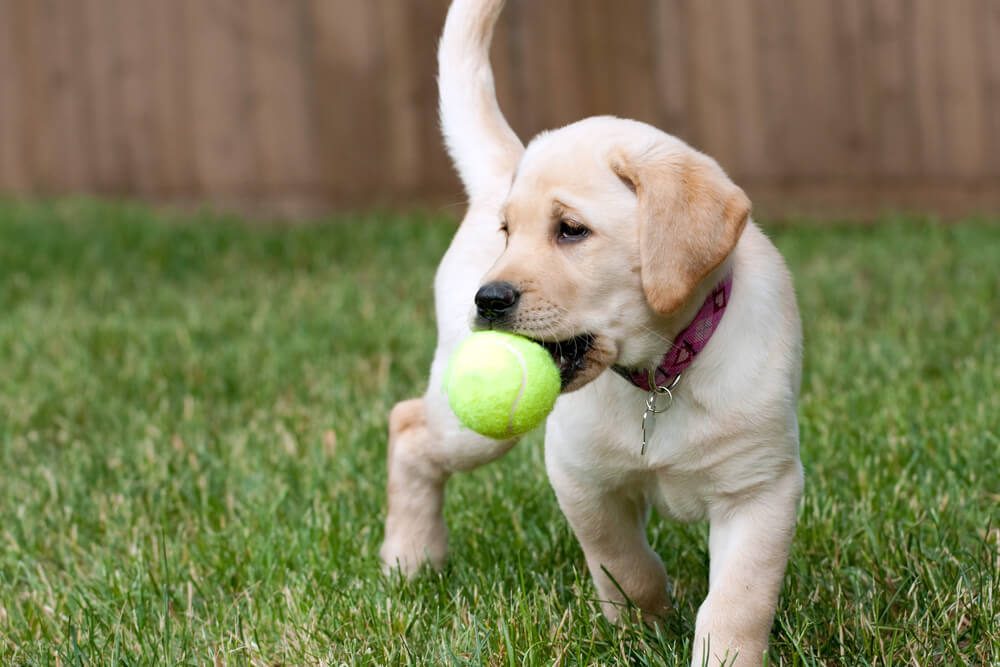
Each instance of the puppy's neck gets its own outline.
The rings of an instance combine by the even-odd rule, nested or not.
[[[733,253],[727,259],[706,276],[691,293],[681,308],[664,317],[657,324],[657,331],[664,339],[663,349],[647,361],[655,366],[667,351],[670,345],[685,328],[689,326],[711,293],[731,272],[735,262]]]

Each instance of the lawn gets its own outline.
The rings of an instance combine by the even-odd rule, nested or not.
[[[384,509],[385,414],[396,400],[422,392],[434,340],[430,278],[455,226],[447,216],[374,214],[288,228],[204,215],[179,218],[135,206],[72,200],[0,207],[0,664],[553,664],[686,664],[696,610],[707,588],[706,528],[653,519],[648,530],[674,581],[675,614],[659,635],[634,624],[613,628],[599,614],[582,557],[544,477],[541,437],[533,435],[499,463],[452,480],[446,510],[451,531],[451,560],[444,573],[405,583],[382,576],[377,560]],[[974,221],[948,226],[889,216],[876,225],[765,225],[796,274],[807,351],[799,422],[808,487],[772,639],[775,664],[1000,664],[1000,225]]]

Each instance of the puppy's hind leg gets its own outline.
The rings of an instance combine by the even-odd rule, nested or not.
[[[450,413],[433,398],[424,397],[400,402],[392,409],[389,420],[388,482],[388,507],[384,541],[379,554],[387,572],[397,568],[406,576],[413,576],[426,563],[437,569],[443,565],[447,550],[447,529],[442,515],[445,485],[452,472],[472,469],[503,456],[517,441],[494,441],[458,427]]]
[[[432,436],[427,426],[422,397],[397,403],[389,415],[388,468],[388,512],[384,540],[380,553],[385,568],[398,567],[404,574],[411,575],[426,561],[436,568],[442,566],[446,553],[447,533],[442,514],[444,484],[447,478],[446,472],[423,454],[431,449]]]

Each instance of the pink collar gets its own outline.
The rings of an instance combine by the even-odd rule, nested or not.
[[[655,370],[655,382],[657,386],[670,387],[685,370],[691,365],[697,356],[706,346],[719,324],[728,305],[732,287],[733,275],[731,270],[722,281],[709,293],[700,309],[690,324],[678,334],[670,348]],[[644,369],[626,369],[615,365],[613,369],[636,386],[645,391],[652,391],[648,381],[648,371]]]

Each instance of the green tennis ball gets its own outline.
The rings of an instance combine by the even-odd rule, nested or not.
[[[540,424],[552,409],[561,389],[560,374],[550,354],[540,345],[520,336],[492,331],[472,333],[455,351],[449,364],[444,383],[450,406],[463,425],[485,436],[496,439],[506,439],[528,432]]]

